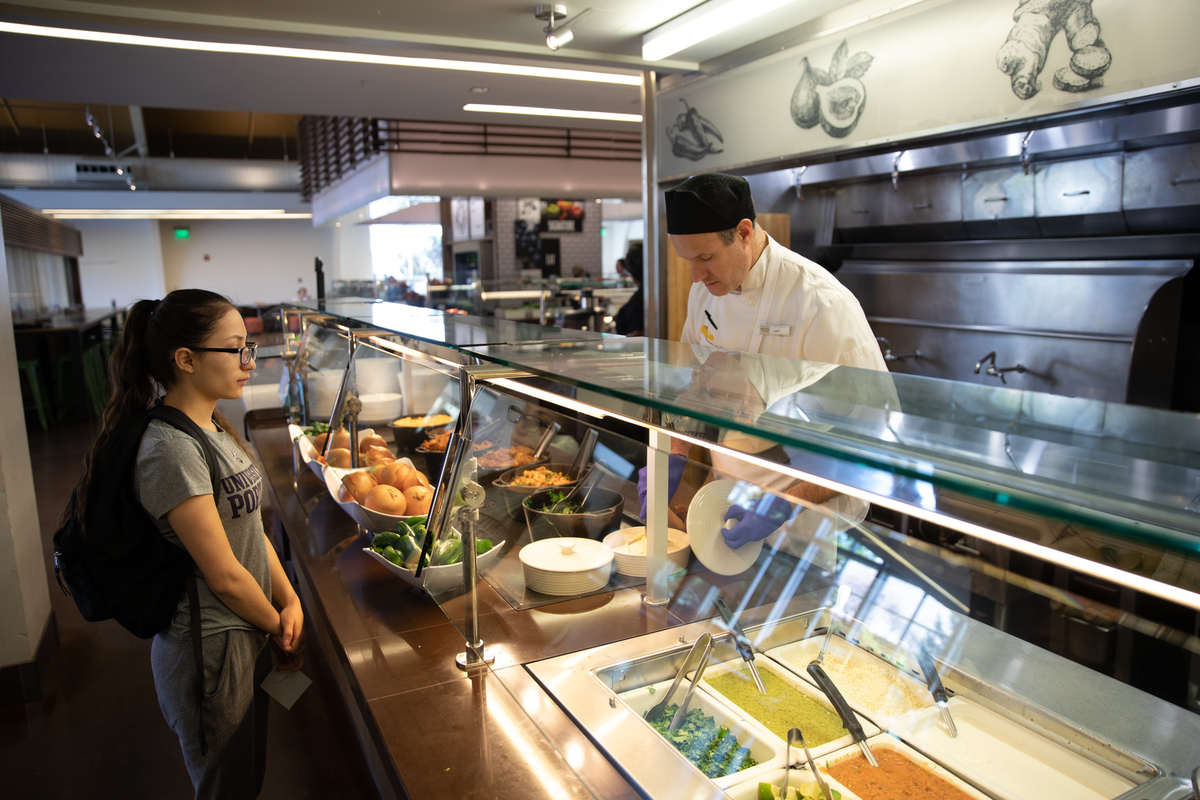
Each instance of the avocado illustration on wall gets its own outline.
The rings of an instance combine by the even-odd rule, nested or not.
[[[1061,30],[1072,52],[1068,66],[1057,69],[1051,83],[1058,90],[1078,93],[1103,86],[1102,77],[1111,65],[1112,56],[1100,37],[1100,26],[1092,10],[1092,0],[1020,0],[1014,15],[1015,22],[997,56],[997,67],[1010,76],[1013,93],[1022,100],[1032,98],[1042,88],[1039,78],[1044,67],[1053,40]]]
[[[866,89],[862,79],[875,57],[864,51],[849,56],[848,40],[843,40],[835,52],[828,70],[811,65],[807,57],[801,60],[801,76],[791,99],[791,116],[798,126],[808,129],[820,124],[827,134],[836,138],[844,138],[853,131],[861,117],[866,101]]]
[[[723,137],[718,128],[710,121],[700,115],[697,109],[690,106],[684,98],[679,98],[686,110],[678,115],[675,123],[667,128],[666,133],[672,144],[672,151],[675,156],[697,161],[711,153],[719,153],[724,151],[716,146],[716,142],[724,142]]]

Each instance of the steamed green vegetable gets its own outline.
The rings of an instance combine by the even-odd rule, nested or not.
[[[677,704],[669,704],[661,718],[650,724],[709,778],[722,777],[758,764],[747,747],[739,746],[736,738],[726,726],[717,726],[714,718],[707,715],[699,708],[690,708],[678,730],[671,731],[669,727],[678,708]]]

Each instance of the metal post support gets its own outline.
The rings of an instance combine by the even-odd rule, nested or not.
[[[327,462],[334,438],[333,434],[336,430],[343,415],[346,401],[348,397],[355,393],[353,382],[353,358],[357,343],[357,339],[353,333],[347,333],[349,359],[338,394],[333,405],[333,409],[329,421],[330,434],[326,439],[323,455]],[[357,451],[357,441],[353,441],[351,448],[353,464],[354,455]]]
[[[657,203],[659,194],[656,153],[658,124],[657,119],[656,75],[653,70],[642,73],[641,104],[643,118],[642,131],[642,192],[644,227],[643,270],[645,336],[664,339],[668,338],[668,328],[665,316],[667,305],[667,274],[661,254],[667,247],[665,237],[660,242],[660,227]]]
[[[359,416],[362,408],[361,399],[356,395],[352,395],[346,399],[346,412],[347,426],[350,438],[351,468],[356,470],[360,465],[360,455],[358,445]]]
[[[485,498],[484,490],[476,481],[477,460],[472,456],[467,463],[467,474],[462,493],[465,505],[459,512],[460,528],[463,550],[462,562],[465,596],[464,636],[466,640],[465,650],[456,657],[456,664],[460,669],[467,670],[495,662],[495,655],[486,649],[480,635],[478,620],[478,593],[476,588],[478,580],[476,543],[480,508]]]
[[[663,605],[670,600],[666,585],[668,572],[666,568],[668,547],[669,467],[671,437],[662,431],[651,427],[649,434],[649,445],[647,463],[647,574],[646,593],[642,596],[645,603],[652,606]]]

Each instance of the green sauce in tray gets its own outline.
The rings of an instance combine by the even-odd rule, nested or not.
[[[800,728],[809,747],[815,747],[848,735],[839,716],[822,703],[805,694],[760,662],[755,662],[767,692],[760,692],[744,664],[735,669],[725,668],[708,672],[704,675],[704,681],[739,707],[773,733],[786,741],[787,731],[793,727]]]

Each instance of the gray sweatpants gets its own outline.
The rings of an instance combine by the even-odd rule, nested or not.
[[[198,728],[199,723],[194,680],[195,662],[191,640],[179,640],[163,631],[152,642],[152,666],[159,703],[167,723],[178,736],[197,800],[252,800],[260,793],[265,775],[266,738],[269,697],[259,686],[272,669],[270,648],[266,646],[266,636],[262,631],[230,630],[203,637],[204,689],[204,723],[208,752],[201,756]]]

